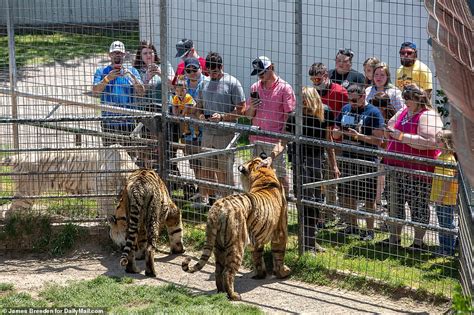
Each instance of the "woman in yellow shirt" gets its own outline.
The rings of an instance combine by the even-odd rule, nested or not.
[[[454,229],[454,215],[457,199],[458,185],[456,177],[456,169],[441,167],[443,166],[436,166],[434,173],[440,175],[449,176],[449,178],[445,177],[434,177],[432,184],[431,201],[436,203],[436,209],[439,225],[445,228]],[[457,164],[453,149],[453,145],[452,134],[450,130],[442,130],[436,134],[436,142],[442,148],[442,152],[438,159],[438,160],[449,163]],[[456,236],[453,234],[449,234],[441,232],[439,234],[439,246],[438,253],[442,255],[454,255],[455,250]]]

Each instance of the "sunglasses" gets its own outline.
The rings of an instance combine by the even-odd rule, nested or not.
[[[262,72],[258,73],[259,78],[260,77],[264,75],[266,74],[264,73],[266,73],[268,69],[263,70]]]
[[[409,56],[414,54],[415,52],[416,51],[409,50],[406,50],[398,52],[401,54],[399,55],[405,56],[403,55],[407,55]]]
[[[187,74],[195,73],[200,69],[192,68],[186,68],[185,71]]]

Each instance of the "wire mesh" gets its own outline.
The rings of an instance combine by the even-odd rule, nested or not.
[[[438,84],[426,71],[435,71],[425,29],[427,14],[421,2],[365,1],[239,1],[113,1],[39,2],[9,2],[2,39],[0,73],[2,80],[0,103],[0,152],[2,156],[0,201],[4,215],[20,207],[70,218],[88,219],[110,214],[129,171],[143,166],[157,169],[166,179],[172,196],[182,210],[188,229],[200,229],[213,202],[241,189],[238,166],[263,152],[270,158],[287,192],[290,237],[288,247],[313,256],[325,269],[352,273],[449,296],[457,278],[456,262],[457,206],[446,193],[456,189],[456,166],[450,150],[439,150],[447,137],[434,137],[449,126],[449,118],[436,108]],[[414,55],[426,66],[414,75],[399,67],[404,62],[408,70]],[[165,52],[159,50],[162,42],[168,43]],[[6,64],[7,56],[14,59],[14,64]],[[404,86],[420,78],[416,86]]]

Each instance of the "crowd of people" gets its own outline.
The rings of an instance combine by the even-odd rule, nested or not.
[[[405,220],[405,203],[409,207],[412,221],[429,224],[430,202],[435,204],[440,226],[453,228],[457,189],[454,169],[420,162],[420,158],[456,163],[450,131],[445,129],[439,115],[432,107],[432,75],[430,69],[418,59],[416,43],[403,42],[399,50],[400,62],[393,85],[389,65],[375,57],[368,57],[363,64],[364,74],[352,69],[353,51],[349,49],[338,49],[335,58],[335,69],[329,69],[324,63],[316,62],[309,67],[308,76],[313,85],[302,87],[302,104],[297,104],[293,87],[277,73],[277,67],[267,56],[259,56],[249,63],[250,76],[257,76],[257,81],[249,87],[248,99],[239,80],[225,71],[223,57],[217,52],[209,52],[205,58],[198,55],[192,40],[183,38],[176,45],[176,57],[181,59],[175,72],[169,63],[164,70],[155,46],[147,41],[141,41],[132,66],[124,66],[125,46],[119,41],[113,42],[109,49],[110,64],[97,69],[94,78],[93,92],[100,97],[102,104],[151,111],[161,111],[161,72],[166,71],[171,94],[170,102],[170,114],[214,122],[237,122],[240,117],[247,117],[259,130],[277,133],[296,133],[296,106],[302,106],[302,137],[350,145],[335,149],[317,144],[305,143],[297,147],[283,139],[264,135],[251,135],[249,139],[254,146],[256,155],[265,152],[287,192],[291,190],[288,161],[300,167],[301,184],[315,183],[324,179],[351,178],[325,187],[304,188],[300,197],[306,200],[358,210],[362,203],[367,212],[376,212],[386,199],[388,216]],[[181,141],[185,146],[185,155],[192,155],[205,149],[226,149],[234,135],[233,131],[184,123],[176,125],[174,141]],[[200,160],[191,158],[190,163],[196,178],[233,186],[233,175],[227,171],[233,162],[229,155],[220,154]],[[316,252],[325,250],[316,241],[317,230],[327,225],[330,215],[313,206],[304,205],[304,249]],[[344,235],[354,235],[367,242],[375,239],[374,218],[366,217],[366,225],[360,224],[360,218],[352,213],[339,216],[338,221],[344,228]],[[110,119],[102,123],[103,131],[128,135],[135,127],[135,121]],[[455,249],[455,237],[439,232],[439,254],[452,255]],[[199,194],[195,196],[201,204],[210,205],[220,197],[217,190],[199,186]],[[401,246],[402,224],[389,223],[390,238],[383,241],[390,246]],[[412,250],[427,250],[423,238],[426,230],[416,226]],[[379,156],[382,150],[413,158],[398,159],[392,156]],[[104,138],[104,145],[112,145],[110,138]],[[119,115],[103,111],[102,116]],[[386,169],[387,176],[379,175]],[[350,148],[363,148],[368,150],[354,150]]]

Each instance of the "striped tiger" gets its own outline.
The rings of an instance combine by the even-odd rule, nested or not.
[[[181,211],[172,200],[164,183],[156,172],[151,169],[139,169],[130,175],[121,194],[121,198],[116,210],[116,214],[109,217],[110,236],[117,245],[124,246],[120,260],[120,265],[126,268],[127,273],[139,273],[135,260],[136,250],[145,250],[145,274],[152,277],[156,277],[156,271],[154,265],[154,253],[156,249],[160,230],[163,225],[167,227],[170,243],[170,249],[173,254],[183,253]]]
[[[63,192],[70,194],[113,194],[115,197],[97,198],[99,214],[104,216],[113,213],[116,204],[115,200],[126,181],[128,175],[127,171],[134,170],[138,168],[126,151],[119,144],[105,148],[88,150],[66,151],[57,151],[22,153],[18,155],[6,157],[0,160],[0,166],[12,166],[12,179],[14,187],[14,199],[5,216],[11,216],[14,212],[27,211],[33,207],[35,199],[28,199],[27,196],[38,196],[48,191]]]
[[[284,265],[284,258],[287,240],[287,203],[283,188],[274,171],[262,158],[258,157],[240,166],[241,179],[244,189],[248,192],[230,195],[216,201],[209,211],[206,229],[206,242],[199,262],[190,268],[191,257],[186,258],[182,264],[182,269],[187,272],[192,273],[203,269],[213,250],[216,262],[216,268],[215,272],[217,292],[226,292],[230,300],[241,300],[240,294],[234,292],[234,278],[242,262],[245,246],[250,242],[255,272],[254,278],[261,279],[266,277],[265,265],[263,259],[264,244],[271,242],[273,258],[274,274],[279,278],[284,278],[289,275],[290,269]]]

